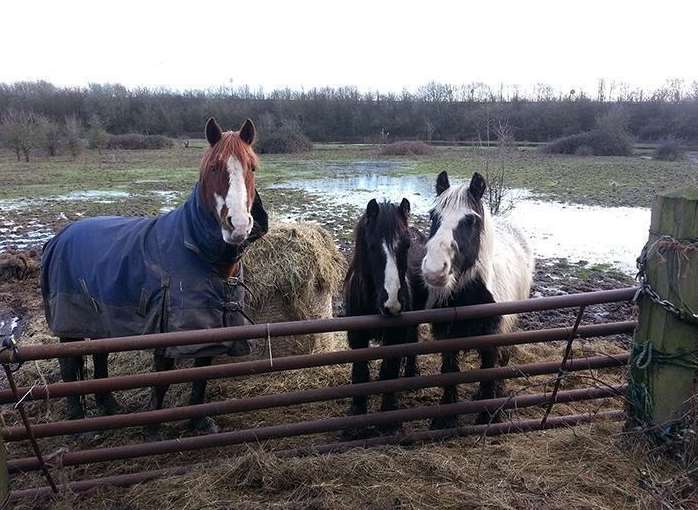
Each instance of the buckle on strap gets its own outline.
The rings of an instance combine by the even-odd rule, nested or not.
[[[238,301],[228,301],[224,303],[224,309],[228,311],[239,312],[237,311],[242,311],[242,307]]]

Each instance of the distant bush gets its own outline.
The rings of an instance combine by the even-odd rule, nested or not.
[[[432,147],[424,142],[418,141],[400,141],[392,143],[383,146],[379,152],[383,155],[404,156],[421,155],[428,155],[432,153]]]
[[[593,156],[594,154],[593,148],[587,145],[580,145],[575,151],[575,155],[582,156]]]
[[[654,159],[666,161],[676,161],[682,159],[684,155],[684,152],[682,147],[680,141],[670,138],[659,143],[656,148],[654,154]]]
[[[255,149],[260,153],[293,153],[306,152],[312,150],[313,145],[310,139],[293,123],[285,123],[270,132],[262,132],[255,145]]]
[[[543,147],[542,151],[551,154],[570,154],[604,156],[628,156],[632,154],[633,148],[632,138],[623,129],[598,128],[593,130],[560,138],[551,142]]]
[[[108,133],[104,128],[100,118],[96,114],[91,117],[89,123],[89,127],[87,134],[88,147],[91,149],[97,149],[100,153],[106,146],[110,135]]]
[[[129,134],[109,135],[106,144],[106,148],[112,150],[116,149],[125,150],[138,150],[161,149],[168,148],[173,146],[173,142],[170,138],[160,135],[144,135],[136,133],[127,133]]]

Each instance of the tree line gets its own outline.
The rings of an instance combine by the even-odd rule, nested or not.
[[[246,117],[254,119],[262,133],[290,124],[299,127],[312,141],[379,142],[405,139],[450,141],[488,139],[493,136],[494,127],[506,122],[516,140],[542,142],[595,129],[599,119],[611,113],[622,116],[627,130],[637,141],[653,142],[672,137],[688,143],[698,143],[698,83],[686,84],[675,79],[652,93],[600,81],[594,96],[574,91],[562,93],[542,84],[526,95],[515,88],[493,89],[481,83],[456,86],[431,82],[413,92],[392,93],[362,92],[353,87],[321,88],[306,90],[285,89],[268,91],[241,86],[204,90],[178,91],[169,89],[129,88],[116,84],[92,84],[86,87],[59,87],[43,81],[0,84],[0,116],[16,115],[33,116],[35,124],[47,121],[59,125],[65,133],[69,122],[84,130],[96,126],[114,134],[136,133],[177,137],[200,137],[204,119],[214,114],[225,127],[239,126]]]

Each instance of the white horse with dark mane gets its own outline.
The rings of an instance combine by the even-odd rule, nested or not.
[[[431,230],[422,264],[422,274],[428,289],[427,308],[449,307],[527,299],[529,297],[534,267],[533,254],[523,234],[516,228],[500,219],[493,218],[482,200],[486,185],[485,179],[476,172],[469,183],[451,187],[446,171],[437,176],[435,205],[431,212]],[[517,318],[515,314],[432,325],[433,335],[439,339],[511,332],[515,327]],[[478,348],[481,360],[481,368],[491,368],[498,364],[505,367],[509,359],[509,348]],[[493,381],[480,382],[477,399],[490,399],[503,394],[503,384]],[[442,373],[459,371],[458,352],[442,354]],[[441,403],[454,403],[457,399],[457,386],[446,386]],[[433,420],[432,428],[451,427],[457,425],[457,417]],[[486,423],[496,418],[485,412],[478,416],[478,423]]]

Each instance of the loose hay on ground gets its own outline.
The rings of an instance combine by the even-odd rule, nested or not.
[[[128,489],[106,489],[75,499],[69,497],[55,503],[52,508],[141,510],[255,508],[310,508],[339,509],[370,508],[375,509],[460,508],[557,509],[690,508],[696,501],[695,489],[671,492],[685,481],[686,467],[653,455],[650,446],[637,437],[625,435],[620,424],[601,423],[568,429],[515,435],[488,440],[486,447],[476,438],[465,438],[414,448],[387,447],[370,450],[354,450],[341,454],[282,459],[259,449],[252,449],[236,458],[219,461],[186,475],[152,482]]]

